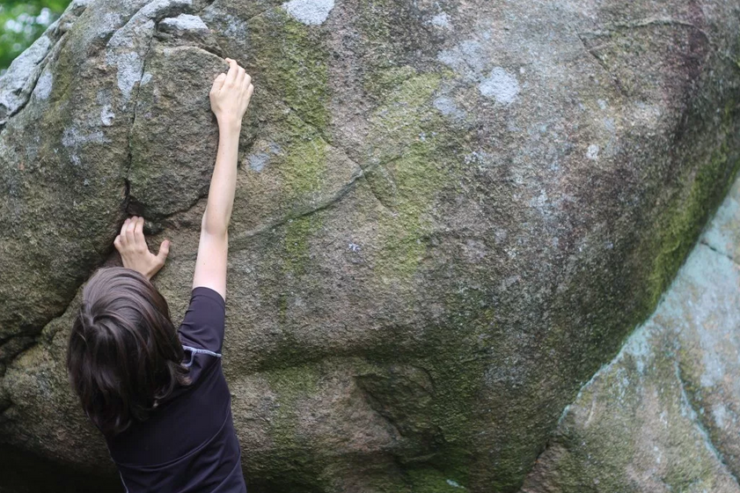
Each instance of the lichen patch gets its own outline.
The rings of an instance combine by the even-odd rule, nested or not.
[[[293,18],[307,25],[321,25],[328,17],[335,4],[334,0],[292,0],[281,5],[288,13]]]

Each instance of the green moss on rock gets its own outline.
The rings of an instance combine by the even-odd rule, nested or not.
[[[255,79],[273,92],[281,96],[287,105],[299,114],[302,119],[319,129],[325,129],[329,120],[329,115],[327,110],[328,92],[327,79],[328,75],[327,54],[321,32],[292,19],[283,9],[277,8],[251,19],[249,25],[249,43],[256,68]]]
[[[320,192],[326,170],[327,144],[316,133],[308,133],[302,138],[293,140],[290,147],[286,151],[287,155],[281,169],[281,178],[285,202],[292,205],[296,213],[300,213],[302,203],[310,202],[311,196]],[[309,258],[309,238],[321,228],[322,220],[320,214],[310,214],[289,219],[285,227],[284,247],[286,267],[292,273],[299,276],[305,272],[305,266]]]
[[[367,156],[367,180],[380,202],[392,208],[392,215],[384,216],[381,221],[385,239],[377,260],[378,274],[389,279],[409,280],[415,273],[427,250],[425,237],[432,229],[435,202],[439,193],[448,187],[459,163],[459,158],[449,150],[458,139],[432,104],[432,98],[446,74],[420,73],[407,66],[382,72],[376,80],[382,88],[383,102],[368,119],[371,126]]]
[[[735,103],[731,101],[724,107],[722,131],[724,136],[719,146],[714,149],[706,165],[700,166],[687,179],[691,183],[683,194],[678,195],[667,209],[662,219],[657,225],[659,229],[656,237],[657,253],[653,258],[652,269],[648,279],[649,284],[648,305],[652,308],[656,306],[659,298],[668,286],[686,257],[694,245],[708,217],[716,208],[721,198],[725,196],[737,171],[740,161],[728,162],[730,158],[729,140],[732,129],[732,109]]]
[[[323,486],[319,480],[322,467],[317,461],[318,457],[309,452],[313,446],[310,437],[299,434],[299,422],[301,414],[298,404],[308,399],[317,392],[321,376],[320,369],[310,365],[271,370],[265,374],[271,388],[277,397],[269,428],[269,434],[277,446],[275,456],[271,459],[277,463],[285,476],[272,478],[277,484],[286,483],[293,485],[300,485],[308,491],[323,491]]]
[[[320,229],[322,223],[322,219],[319,215],[311,214],[311,215],[300,217],[296,219],[289,220],[285,228],[284,248],[285,258],[284,256],[286,273],[296,276],[301,276],[306,272],[307,264],[310,260],[310,239],[315,232]]]

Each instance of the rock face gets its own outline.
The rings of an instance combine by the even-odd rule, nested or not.
[[[631,336],[616,358],[595,375],[565,412],[551,442],[525,483],[524,493],[562,492],[652,492],[675,491],[698,492],[740,492],[737,479],[740,475],[740,358],[740,335],[737,330],[740,323],[740,268],[736,262],[740,246],[740,180],[732,190],[650,319]]]
[[[232,223],[224,368],[232,390],[234,420],[243,447],[245,473],[253,492],[369,492],[517,491],[525,480],[532,491],[588,491],[569,486],[603,475],[618,486],[653,474],[647,465],[630,467],[628,446],[613,462],[584,460],[592,447],[605,449],[612,436],[627,440],[629,420],[653,421],[659,408],[677,417],[673,427],[654,431],[665,457],[682,459],[676,482],[700,480],[732,492],[737,447],[727,432],[717,446],[727,461],[702,445],[708,436],[734,424],[733,364],[718,370],[702,358],[728,331],[707,335],[697,326],[685,360],[649,348],[677,346],[670,330],[642,328],[643,373],[623,383],[630,402],[596,416],[599,431],[582,446],[569,444],[584,434],[585,399],[608,403],[622,381],[598,377],[576,398],[579,388],[616,354],[624,338],[649,316],[733,179],[740,149],[738,42],[740,1],[505,1],[273,0],[79,0],[0,78],[0,308],[0,440],[5,448],[58,465],[109,488],[116,478],[103,442],[82,414],[69,389],[63,365],[66,339],[82,285],[97,266],[117,262],[111,243],[126,214],[143,214],[153,243],[172,239],[171,259],[156,280],[178,323],[186,310],[202,212],[219,136],[207,97],[212,81],[234,57],[253,75],[256,91],[241,138],[238,186]],[[558,436],[532,470],[555,427]]]

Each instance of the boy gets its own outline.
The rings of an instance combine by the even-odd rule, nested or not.
[[[164,265],[170,243],[165,239],[156,256],[149,251],[143,235],[144,218],[132,217],[125,221],[114,243],[123,260],[123,267],[101,268],[93,275],[83,290],[83,299],[69,339],[67,365],[72,385],[88,416],[103,434],[127,492],[215,492],[246,493],[241,467],[239,443],[233,427],[230,393],[222,372],[220,353],[224,335],[228,232],[235,190],[239,138],[242,120],[254,89],[249,75],[233,59],[225,59],[231,67],[215,79],[210,94],[211,107],[219,124],[219,146],[202,223],[190,303],[179,331],[172,325],[167,302],[149,281]]]

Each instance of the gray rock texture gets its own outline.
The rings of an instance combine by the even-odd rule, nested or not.
[[[213,80],[233,57],[253,75],[256,91],[241,136],[237,193],[232,221],[224,369],[232,389],[234,421],[244,450],[244,469],[252,492],[473,492],[564,491],[579,481],[603,477],[619,485],[643,478],[657,478],[648,464],[630,467],[628,445],[618,459],[588,462],[589,445],[571,445],[583,428],[584,399],[608,399],[621,383],[599,377],[578,393],[600,367],[614,358],[626,336],[649,317],[734,178],[740,150],[740,1],[567,0],[563,1],[239,0],[78,0],[0,80],[0,441],[19,462],[53,464],[108,489],[116,477],[103,442],[82,414],[68,386],[63,364],[67,336],[83,283],[97,267],[118,262],[111,243],[126,215],[144,215],[152,244],[171,238],[170,261],[155,280],[178,323],[186,309],[202,213],[219,137],[207,96]],[[703,359],[705,347],[732,351],[720,342],[729,329],[708,336],[697,329],[685,360],[652,348],[678,344],[669,331],[643,329],[645,385],[633,374],[624,385],[631,404],[596,415],[600,431],[636,419],[652,430],[663,457],[685,461],[676,481],[704,481],[720,491],[734,491],[735,443],[731,437],[716,441],[716,451],[704,446],[720,428],[734,426],[733,363],[717,369]],[[654,411],[662,406],[676,418],[672,428],[658,430]],[[593,439],[623,441],[634,431],[621,428]],[[733,263],[708,252],[707,266]],[[663,384],[664,401],[650,393]],[[652,399],[650,408],[633,402]]]
[[[740,249],[740,181],[737,182],[648,321],[633,333],[614,360],[603,367],[581,391],[574,403],[567,407],[551,442],[525,483],[523,493],[564,492],[739,492],[740,462],[740,335],[740,267],[735,260]]]

